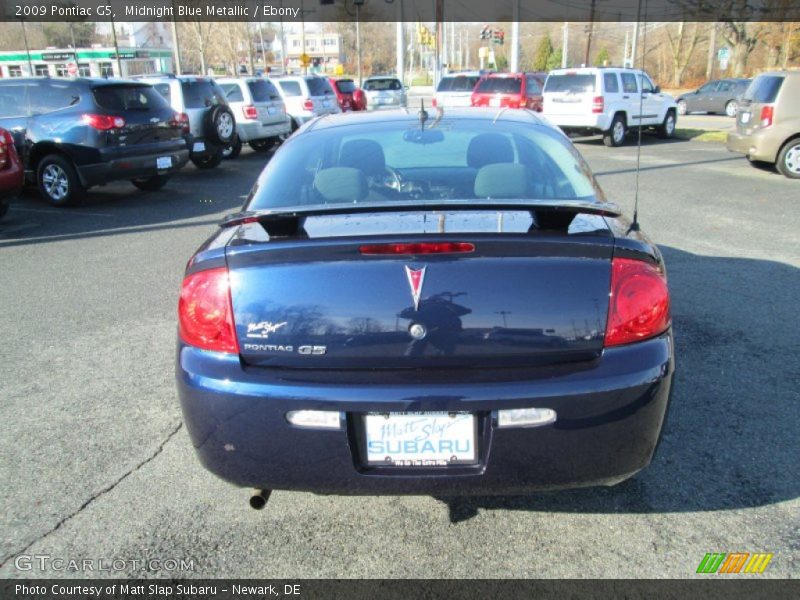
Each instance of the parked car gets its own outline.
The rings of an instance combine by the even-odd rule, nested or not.
[[[88,188],[113,181],[127,179],[140,189],[148,191],[161,188],[173,174],[187,162],[188,154],[184,137],[185,123],[150,85],[141,82],[106,79],[14,78],[0,80],[0,125],[12,132],[28,178],[36,182],[42,195],[53,205],[66,205],[79,200]]]
[[[471,104],[472,92],[482,75],[480,71],[470,71],[450,74],[443,76],[440,80],[435,92],[432,103],[436,107],[446,108],[470,106]]]
[[[236,132],[236,121],[233,113],[227,103],[224,92],[212,78],[192,75],[177,76],[168,74],[167,75],[145,76],[137,79],[151,84],[168,102],[186,124],[187,134],[187,143],[190,153],[190,159],[199,169],[214,169],[222,162],[224,148],[233,143]]]
[[[363,88],[366,98],[367,110],[377,110],[407,107],[407,89],[398,78],[391,76],[372,76],[363,81]]]
[[[353,102],[354,110],[361,111],[367,110],[367,103],[366,94],[362,88],[358,87],[353,91]]]
[[[543,114],[567,133],[602,134],[605,146],[621,146],[625,141],[627,133],[640,124],[656,131],[660,137],[666,139],[674,136],[677,120],[677,105],[672,96],[664,93],[644,71],[625,68],[590,67],[573,69],[555,69],[548,76],[543,91]]]
[[[225,94],[226,100],[234,114],[236,122],[236,135],[232,143],[227,146],[223,152],[224,158],[236,158],[241,151],[242,143],[248,143],[256,151],[265,152],[272,148],[291,132],[291,120],[286,111],[285,103],[276,87],[270,79],[262,77],[246,77],[244,78],[223,78],[216,80]]]
[[[471,105],[510,108],[525,108],[540,112],[542,108],[542,90],[546,77],[546,73],[490,73],[484,77],[477,83],[471,96]]]
[[[780,173],[787,177],[796,179],[800,178],[800,71],[774,71],[761,74],[754,79],[742,97],[736,124],[736,131],[728,134],[726,147],[731,151],[745,154],[751,162],[763,162],[774,164]]]
[[[4,129],[0,128],[0,220],[5,216],[9,208],[9,199],[18,193],[22,187],[24,182],[24,170],[20,159],[16,151],[13,138],[10,132]]]
[[[316,117],[341,112],[333,89],[326,78],[315,76],[286,76],[274,80],[284,100],[287,111],[291,118],[291,130],[294,131],[306,122]]]
[[[519,494],[544,489],[616,484],[646,467],[653,457],[667,409],[674,369],[674,351],[665,268],[660,251],[605,198],[590,170],[566,136],[534,112],[464,108],[425,118],[415,111],[338,115],[303,127],[278,149],[256,182],[242,212],[230,216],[189,261],[180,295],[177,382],[186,427],[203,465],[231,483],[257,489],[250,503],[259,508],[273,489],[342,494]]]
[[[329,78],[328,80],[336,96],[339,107],[343,112],[350,111],[356,111],[365,110],[365,106],[355,100],[356,93],[359,89],[353,80],[348,78]]]
[[[711,80],[693,92],[681,95],[677,99],[678,114],[683,115],[693,112],[704,112],[712,114],[723,113],[730,117],[736,117],[739,104],[739,98],[745,91],[752,80],[748,79],[732,79]]]

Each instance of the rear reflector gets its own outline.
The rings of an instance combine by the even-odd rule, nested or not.
[[[592,108],[592,112],[596,114],[602,113],[604,110],[604,96],[598,96],[593,98]]]
[[[526,408],[524,409],[507,409],[498,411],[498,427],[531,427],[547,425],[555,422],[557,417],[555,410],[544,408]]]
[[[475,249],[474,244],[463,242],[422,242],[418,243],[397,243],[361,245],[360,252],[367,255],[412,255],[433,254],[456,253],[472,253]]]
[[[120,129],[124,127],[126,123],[124,118],[120,116],[116,116],[96,114],[83,114],[82,117],[83,122],[96,129],[104,131],[114,129]]]
[[[321,429],[341,429],[341,413],[337,411],[307,410],[299,410],[286,413],[286,418],[289,423],[298,427]]]
[[[189,275],[184,279],[179,301],[179,336],[186,344],[206,350],[238,354],[239,350],[234,325],[228,273],[225,267],[201,271]]]
[[[604,346],[609,347],[644,340],[663,333],[670,325],[670,301],[665,274],[655,265],[642,261],[624,258],[613,258],[612,264],[611,287],[609,309]]]

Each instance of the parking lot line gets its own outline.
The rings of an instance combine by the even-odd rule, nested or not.
[[[20,208],[22,207],[11,206],[9,210],[24,212],[32,212],[65,215],[88,216],[113,217],[114,215],[106,213],[102,213],[88,212],[76,210],[48,209]]]

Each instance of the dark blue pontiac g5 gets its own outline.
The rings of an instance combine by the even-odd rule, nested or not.
[[[654,455],[667,409],[675,364],[666,274],[660,251],[606,200],[589,169],[568,138],[530,111],[472,109],[460,112],[349,114],[321,118],[302,127],[275,155],[256,182],[242,212],[230,216],[189,262],[180,297],[177,381],[186,424],[203,465],[231,483],[258,489],[262,500],[274,489],[341,494],[518,494],[537,490],[620,483],[648,465]]]

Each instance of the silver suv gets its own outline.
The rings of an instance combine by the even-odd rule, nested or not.
[[[404,87],[398,78],[391,76],[374,76],[368,78],[364,81],[362,86],[366,96],[367,102],[367,110],[374,110],[398,108],[407,106],[407,87]]]
[[[277,85],[285,103],[286,109],[292,120],[291,127],[293,131],[306,122],[318,116],[337,113],[341,112],[336,95],[327,79],[317,76],[287,76],[273,80]]]
[[[185,124],[190,159],[198,168],[205,169],[215,168],[222,161],[224,148],[234,141],[236,133],[236,120],[227,102],[222,88],[210,77],[177,75],[168,75],[144,76],[136,79],[150,84],[167,100]]]

